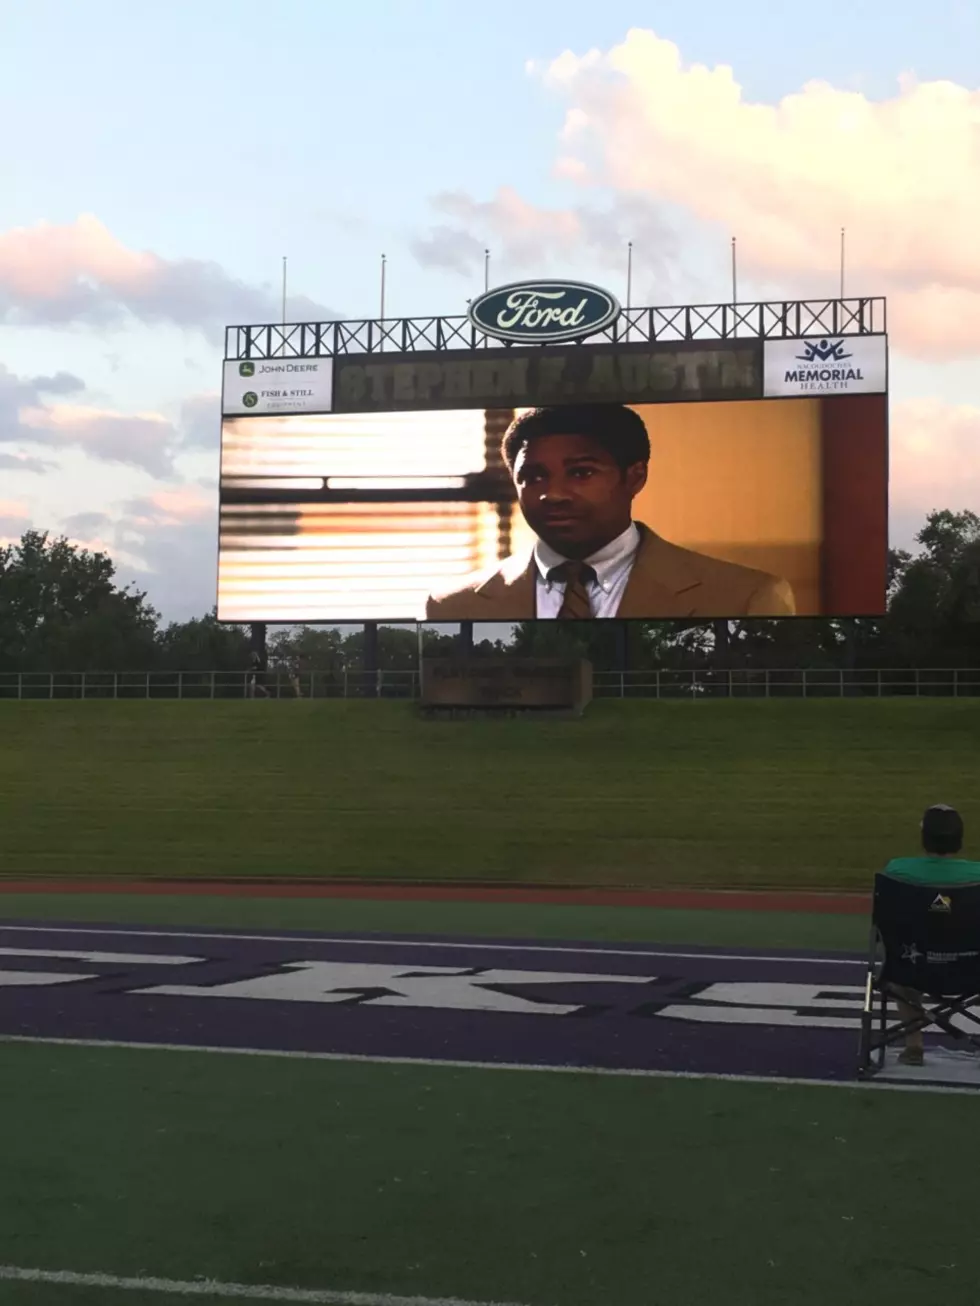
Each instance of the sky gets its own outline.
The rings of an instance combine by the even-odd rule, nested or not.
[[[492,281],[568,274],[625,292],[626,241],[634,244],[633,304],[712,303],[730,298],[730,239],[738,237],[739,299],[825,297],[838,291],[840,227],[847,227],[847,294],[887,295],[890,339],[891,540],[906,548],[932,508],[980,509],[980,0],[823,0],[817,8],[772,1],[501,0],[477,7],[450,0],[376,0],[368,7],[323,0],[171,0],[163,7],[118,0],[0,0],[0,537],[10,541],[32,526],[108,552],[168,621],[204,614],[215,602],[220,372],[225,324],[279,320],[282,256],[289,256],[288,316],[292,321],[376,315],[381,253],[387,256],[386,315],[458,314],[483,284],[483,248],[491,248]]]

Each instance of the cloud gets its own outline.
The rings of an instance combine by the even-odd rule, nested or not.
[[[212,518],[216,510],[215,496],[205,494],[196,485],[186,484],[161,490],[147,496],[143,496],[123,502],[122,509],[132,526],[139,528],[182,525]]]
[[[214,607],[216,596],[217,520],[217,489],[206,492],[196,483],[174,482],[150,494],[119,500],[98,511],[84,511],[65,517],[51,533],[63,535],[79,547],[108,554],[114,561],[119,585],[132,585],[147,594],[152,605],[168,620],[183,620],[204,614]],[[18,540],[29,524],[20,517],[8,523],[3,516],[4,503],[0,503],[0,537],[5,526],[18,525],[15,536]],[[12,505],[23,512],[24,505]]]
[[[627,241],[642,243],[647,251],[647,267],[650,271],[650,251],[656,251],[652,269],[661,284],[672,277],[678,241],[654,203],[641,196],[624,196],[613,206],[602,208],[584,205],[566,209],[544,208],[531,204],[510,187],[501,187],[491,200],[480,201],[461,191],[445,192],[432,198],[433,210],[455,221],[455,225],[440,222],[412,243],[413,254],[422,265],[442,267],[469,277],[482,270],[486,247],[491,249],[491,269],[499,259],[507,271],[540,270],[558,264],[565,271],[584,247],[596,259],[625,273]]]
[[[172,423],[159,414],[149,413],[130,415],[92,407],[60,405],[24,408],[20,413],[20,425],[23,438],[50,444],[79,447],[92,457],[141,469],[161,478],[172,473],[174,448],[177,440],[177,433]]]
[[[53,469],[56,465],[49,461],[23,453],[6,453],[0,452],[0,471],[7,471],[24,472],[34,474],[43,474]]]
[[[120,576],[148,591],[152,604],[169,620],[182,620],[211,611],[216,601],[217,516],[217,491],[208,494],[195,484],[176,484],[150,495],[125,501],[118,505],[112,535],[116,551],[133,562],[120,564]]]
[[[21,408],[41,404],[45,395],[55,394],[80,393],[85,389],[84,382],[68,373],[60,373],[53,377],[20,377],[10,371],[4,364],[0,362],[0,441],[7,441],[19,437],[15,428],[19,420],[18,415]]]
[[[182,445],[189,449],[217,450],[220,443],[221,416],[220,411],[220,392],[214,391],[197,394],[184,401],[181,407],[179,426]]]
[[[134,319],[150,326],[164,324],[200,330],[213,342],[221,342],[224,326],[280,321],[281,310],[276,292],[270,287],[255,287],[235,278],[215,262],[193,259],[166,259],[152,252],[129,249],[94,216],[83,214],[73,223],[59,225],[45,222],[0,233],[0,321],[19,326],[55,326],[79,324],[103,328],[121,325]],[[288,300],[290,321],[328,320],[338,316],[336,311],[300,295]]]
[[[72,534],[80,536],[89,536],[104,530],[112,523],[112,519],[107,513],[96,511],[90,511],[75,514],[65,519],[64,528]]]
[[[959,510],[980,505],[980,406],[946,404],[938,398],[919,398],[893,405],[890,424],[890,504],[894,538],[910,534],[909,526],[919,530],[928,512],[939,509]]]
[[[418,237],[411,242],[411,249],[416,259],[422,266],[448,269],[465,276],[474,271],[484,257],[484,247],[478,239],[467,231],[444,224],[436,224],[425,237]]]
[[[28,507],[24,502],[0,499],[0,547],[19,541],[25,531],[29,529],[31,519]]]
[[[180,441],[176,426],[165,417],[155,413],[126,414],[79,403],[46,402],[47,396],[78,394],[84,397],[85,383],[67,372],[55,376],[19,377],[0,363],[0,443],[15,443],[54,448],[78,447],[94,459],[135,467],[161,479],[170,476]],[[4,457],[4,466],[43,472],[51,466],[39,459],[17,451]]]
[[[903,351],[931,360],[980,354],[980,244],[975,237],[980,194],[977,142],[980,131],[980,93],[948,81],[921,82],[905,76],[891,98],[880,100],[814,80],[774,104],[748,101],[730,66],[685,65],[677,46],[649,31],[634,29],[609,52],[564,53],[543,70],[532,69],[568,106],[560,144],[559,174],[578,182],[681,207],[695,217],[738,236],[739,259],[747,274],[792,293],[818,293],[836,280],[840,227],[847,228],[847,286],[852,294],[888,294],[895,342]]]

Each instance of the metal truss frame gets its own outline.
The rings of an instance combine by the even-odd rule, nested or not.
[[[857,336],[886,334],[886,300],[882,297],[853,298],[623,309],[619,318],[608,327],[578,344],[583,347],[605,344],[652,344],[703,341],[752,341],[815,336]],[[393,318],[289,324],[242,325],[226,327],[225,360],[293,358],[319,358],[367,354],[472,351],[482,349],[505,349],[511,346],[478,330],[465,315],[445,317]],[[542,348],[571,346],[566,341]]]

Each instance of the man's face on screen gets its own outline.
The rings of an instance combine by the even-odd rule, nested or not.
[[[646,482],[647,464],[638,462],[624,471],[601,445],[589,437],[578,435],[549,435],[532,438],[519,452],[513,470],[522,512],[530,527],[542,540],[564,556],[583,559],[604,546],[628,528],[631,520],[632,500]]]

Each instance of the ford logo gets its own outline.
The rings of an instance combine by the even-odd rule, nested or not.
[[[620,304],[609,292],[587,283],[556,281],[537,281],[510,284],[486,292],[471,303],[468,316],[475,327],[486,334],[503,340],[526,343],[543,343],[576,340],[600,331],[615,321],[621,312]]]

